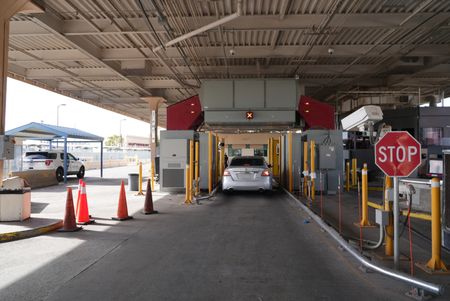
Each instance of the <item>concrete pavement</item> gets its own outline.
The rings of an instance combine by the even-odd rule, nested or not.
[[[282,193],[277,192],[272,195],[248,194],[217,197],[200,205],[184,206],[182,195],[167,195],[160,198],[156,204],[161,213],[154,216],[134,215],[136,219],[111,225],[109,221],[99,220],[100,225],[88,225],[84,231],[73,233],[58,233],[0,245],[0,270],[7,272],[0,275],[0,300],[7,300],[244,300],[351,300],[363,297],[368,300],[407,300],[402,294],[407,290],[406,286],[376,274],[363,274],[345,252],[341,252],[325,233],[321,232],[319,228]]]

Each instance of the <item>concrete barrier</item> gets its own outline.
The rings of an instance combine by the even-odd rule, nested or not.
[[[28,170],[26,171],[19,171],[11,172],[10,176],[17,176],[23,179],[28,183],[31,188],[37,188],[50,186],[58,184],[56,177],[55,170]]]

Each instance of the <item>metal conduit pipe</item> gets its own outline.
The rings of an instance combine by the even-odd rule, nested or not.
[[[208,199],[212,197],[216,194],[218,190],[221,185],[219,185],[219,182],[211,193],[205,196],[199,197],[194,197],[194,199],[197,203],[198,205],[199,201]]]
[[[166,47],[168,47],[178,43],[199,34],[229,22],[241,16],[242,12],[242,0],[238,0],[236,13],[227,16],[211,23],[194,30],[188,33],[182,35],[165,43],[163,46],[158,46],[153,48],[153,52],[157,52]]]
[[[178,72],[167,62],[168,59],[164,57],[160,54],[152,51],[159,60],[172,74],[177,82],[183,87],[191,88],[195,89],[200,87],[199,86],[190,84],[186,82],[180,77]],[[148,28],[154,32],[157,39],[159,43],[162,43],[155,29],[149,20],[149,17],[145,10],[143,4],[142,6],[141,0],[137,0],[137,4],[144,16],[144,20]],[[200,84],[199,80],[196,76],[187,62],[185,54],[180,51],[181,56],[182,55],[183,59],[193,75],[196,79],[197,83]],[[122,17],[131,29],[137,31],[131,23],[124,17]],[[152,49],[152,46],[148,43],[146,39],[141,38],[142,42],[145,44],[147,48]],[[147,59],[148,57],[138,46],[134,46],[144,55]],[[117,8],[119,14],[121,14]]]
[[[390,277],[407,283],[415,287],[419,288],[436,295],[442,295],[444,289],[442,285],[435,284],[418,279],[410,276],[404,273],[392,270],[392,269],[380,267],[372,263],[366,258],[361,255],[352,247],[332,228],[325,223],[320,217],[315,214],[306,206],[300,202],[291,194],[284,188],[283,189],[292,199],[296,201],[299,206],[324,230],[334,239],[338,242],[340,246],[348,252],[363,265],[368,268],[379,273]]]

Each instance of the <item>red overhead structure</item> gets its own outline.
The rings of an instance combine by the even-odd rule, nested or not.
[[[299,101],[298,112],[301,117],[305,120],[306,125],[306,129],[335,129],[335,111],[333,106],[322,102],[307,96],[301,96]]]
[[[200,126],[204,119],[200,101],[198,94],[187,99],[174,104],[167,107],[167,130],[196,130]]]

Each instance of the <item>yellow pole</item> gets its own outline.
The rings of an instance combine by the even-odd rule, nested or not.
[[[219,180],[219,166],[220,162],[218,146],[219,140],[219,138],[217,134],[215,135],[216,139],[215,140],[216,142],[214,146],[215,150],[215,156],[216,162],[215,160],[216,171],[215,180],[216,186]]]
[[[368,164],[364,163],[363,168],[361,172],[362,176],[362,214],[360,224],[360,226],[364,227],[371,226],[371,223],[369,222],[368,211],[368,173],[367,165]]]
[[[191,203],[190,198],[189,181],[190,169],[188,164],[186,167],[185,188],[185,204],[189,204]]]
[[[293,161],[292,147],[293,141],[293,134],[294,133],[290,132],[288,134],[288,186],[289,192],[292,192],[293,190],[293,167],[292,169]]]
[[[213,158],[212,147],[212,134],[210,131],[208,134],[208,189],[209,193],[211,193],[213,189],[213,164],[212,160],[213,162],[212,156]]]
[[[357,184],[357,160],[358,159],[354,158],[352,160],[352,186],[356,186]]]
[[[190,169],[188,170],[190,171],[189,176],[189,188],[190,192],[189,196],[189,200],[192,201],[193,187],[194,169],[194,142],[193,140],[189,140],[190,144],[190,148],[189,165]]]
[[[280,136],[279,139],[280,143],[279,141],[280,148],[279,151],[279,176],[280,182],[284,187],[285,185],[285,178],[284,180],[285,167],[284,167],[282,162],[284,161],[283,153],[284,151],[283,147],[284,145],[284,136]]]
[[[196,186],[195,193],[196,197],[198,195],[200,191],[199,182],[199,143],[197,140],[195,143],[195,180]]]
[[[273,165],[272,152],[273,152],[272,149],[273,138],[269,138],[268,141],[268,160],[270,165]]]
[[[153,160],[151,167],[151,187],[152,191],[155,191],[155,164]]]
[[[350,163],[348,160],[346,163],[346,191],[349,192],[350,190]]]
[[[307,186],[309,173],[308,168],[308,142],[304,140],[303,145],[304,150],[303,155],[303,166],[304,170],[303,172],[304,178],[303,191],[303,195],[306,196],[307,196],[308,188]]]
[[[315,180],[316,176],[315,169],[315,141],[313,140],[311,140],[310,155],[311,174],[311,200],[314,200],[315,198]]]
[[[142,166],[142,162],[139,162],[139,190],[137,194],[138,195],[144,195],[143,191],[142,190],[143,174]]]
[[[392,194],[393,188],[392,178],[386,175],[385,184],[384,206],[384,210],[389,212],[389,219],[388,224],[385,229],[386,230],[385,241],[384,239],[385,245],[385,255],[388,256],[393,256],[394,252],[393,243],[394,230],[393,223],[392,200],[390,199]]]
[[[442,271],[447,271],[446,265],[441,259],[441,208],[440,204],[441,200],[440,193],[440,180],[437,178],[433,178],[431,181],[431,201],[432,209],[431,207],[432,223],[432,258],[428,261],[427,266],[430,270],[435,271],[437,270]]]
[[[225,166],[225,141],[223,137],[220,141],[223,146],[221,147],[220,158],[220,170],[219,177],[222,177],[223,175],[224,170]]]

